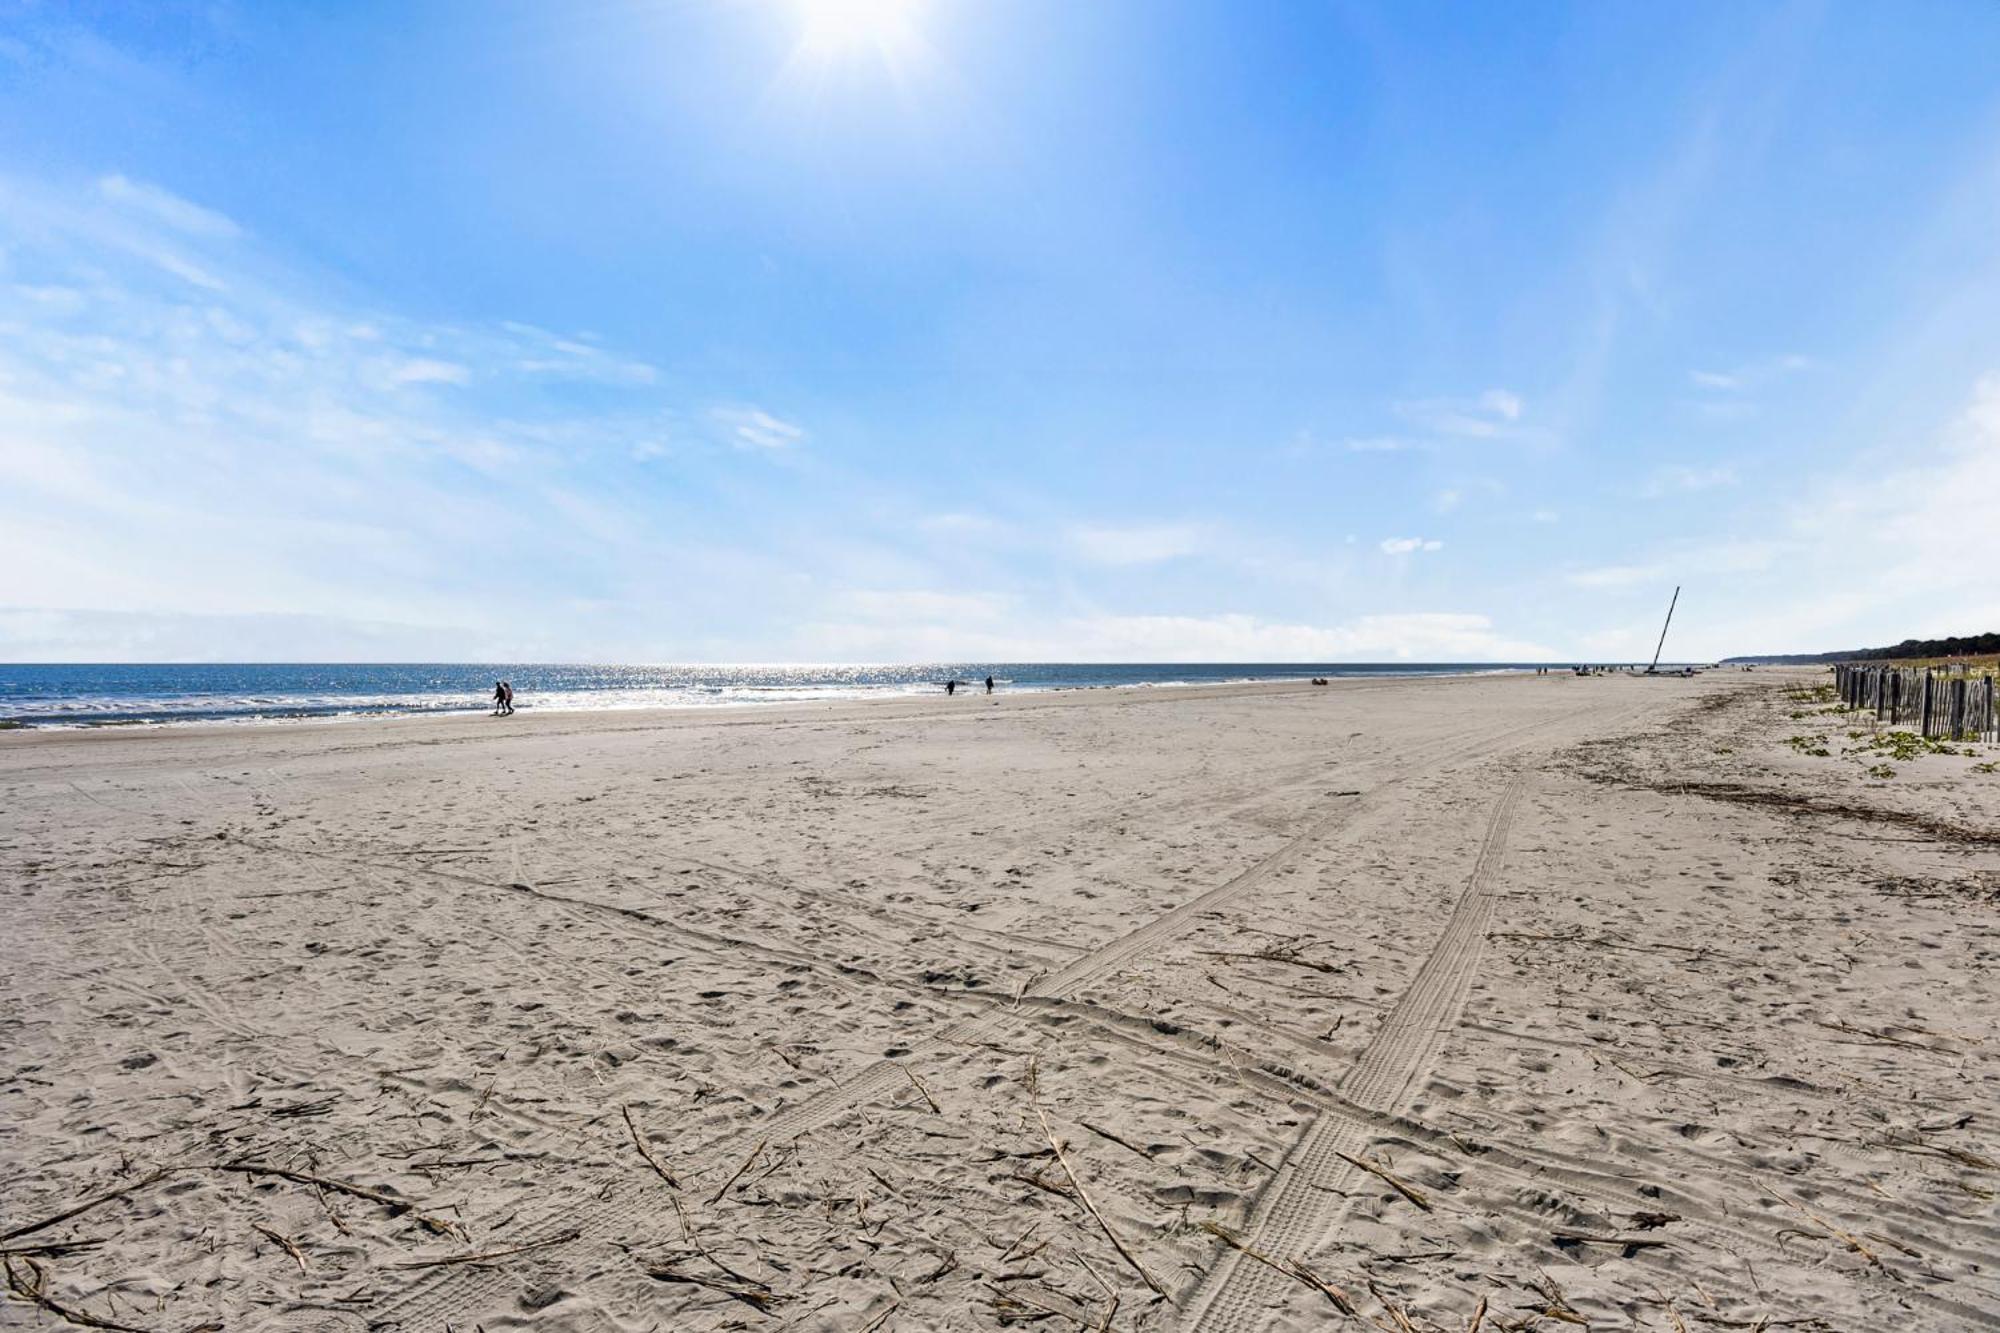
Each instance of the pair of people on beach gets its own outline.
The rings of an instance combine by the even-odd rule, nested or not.
[[[946,688],[948,696],[954,695],[961,683],[955,679],[946,681]],[[992,694],[995,689],[995,678],[989,674],[984,681],[985,693]]]
[[[504,680],[496,681],[493,697],[495,716],[506,716],[514,713],[513,699],[514,691],[510,683]]]

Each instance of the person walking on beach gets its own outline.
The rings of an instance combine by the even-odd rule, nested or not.
[[[492,716],[501,716],[506,703],[506,682],[496,680],[493,692],[493,709]]]
[[[514,689],[510,682],[502,680],[501,684],[504,692],[503,709],[503,715],[511,716],[514,712]]]
[[[994,677],[989,674],[985,679],[984,683],[986,694],[991,695],[995,689],[995,682]]]
[[[958,683],[955,679],[949,679],[946,684],[947,697],[955,695],[955,693]]]

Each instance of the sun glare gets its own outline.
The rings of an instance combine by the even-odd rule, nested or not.
[[[889,59],[913,41],[918,0],[796,0],[801,18],[801,48],[818,58],[825,59],[870,49]]]

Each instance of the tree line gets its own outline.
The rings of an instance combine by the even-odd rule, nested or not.
[[[1907,639],[1893,646],[1811,654],[1741,656],[1724,659],[1731,663],[1806,664],[1992,655],[2000,653],[2000,632],[1987,632],[1982,634],[1923,640]]]

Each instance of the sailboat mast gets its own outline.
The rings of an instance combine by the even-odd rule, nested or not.
[[[1652,663],[1648,669],[1648,675],[1656,671],[1666,635],[1677,603],[1680,586],[1676,585],[1674,592]]]

